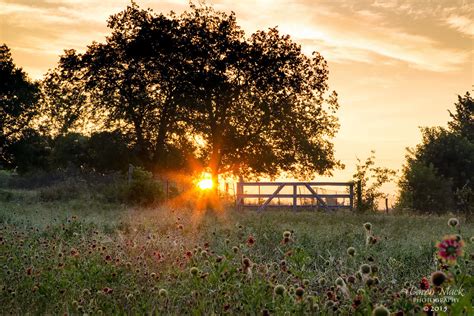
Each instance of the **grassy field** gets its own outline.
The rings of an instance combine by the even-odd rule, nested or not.
[[[364,315],[372,313],[377,306],[384,306],[392,313],[402,312],[408,314],[436,311],[451,315],[473,315],[472,302],[473,275],[474,226],[461,219],[459,227],[449,227],[447,223],[451,216],[433,217],[375,214],[355,214],[348,212],[325,213],[281,211],[236,211],[230,206],[218,211],[199,211],[194,209],[164,206],[156,208],[134,208],[82,196],[64,201],[41,201],[38,191],[4,190],[0,192],[0,306],[1,314],[196,314],[321,314]],[[460,234],[464,241],[464,256],[457,259],[455,263],[443,265],[436,258],[437,249],[434,244],[448,234]],[[447,278],[439,288],[434,286],[430,274],[441,269]],[[460,290],[452,295],[454,302],[433,302],[435,298],[447,297],[445,289]],[[420,284],[425,276],[433,292],[420,293]],[[375,314],[384,316],[387,312],[380,307]],[[363,226],[371,222],[371,229]]]

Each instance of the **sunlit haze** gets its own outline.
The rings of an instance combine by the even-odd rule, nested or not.
[[[243,1],[207,1],[219,10],[235,11],[239,23],[249,36],[254,30],[277,26],[281,32],[290,34],[295,41],[301,44],[304,52],[319,51],[328,62],[330,89],[338,91],[340,108],[338,115],[341,127],[335,139],[336,155],[346,166],[345,170],[334,172],[334,180],[349,180],[354,171],[357,157],[365,160],[372,149],[376,151],[376,160],[379,165],[401,170],[406,148],[420,142],[419,126],[445,125],[449,118],[447,109],[453,109],[457,96],[471,90],[473,82],[474,6],[470,1],[421,0],[417,1],[323,1],[307,0]],[[94,41],[104,41],[104,36],[109,32],[106,26],[107,17],[124,9],[131,2],[107,0],[0,0],[0,42],[5,43],[11,48],[14,61],[34,79],[40,79],[48,69],[54,67],[63,49],[85,50],[86,46]],[[179,14],[188,7],[188,0],[149,1],[137,0],[137,4],[144,8],[149,7],[158,12],[168,13],[171,9]],[[385,189],[394,194],[395,184]]]

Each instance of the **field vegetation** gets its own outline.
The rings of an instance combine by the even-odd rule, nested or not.
[[[187,314],[332,314],[368,314],[378,307],[377,312],[418,313],[428,309],[451,315],[472,314],[473,262],[473,246],[474,226],[461,219],[448,225],[449,215],[430,217],[405,214],[356,214],[345,211],[330,213],[302,211],[263,211],[235,210],[230,204],[214,210],[162,205],[154,207],[128,206],[118,201],[104,201],[99,194],[76,187],[77,195],[50,195],[57,198],[44,199],[45,191],[58,191],[58,184],[52,189],[2,189],[0,197],[0,292],[2,310],[15,314],[142,314],[146,313]],[[451,234],[461,235],[464,255],[455,252],[455,261],[441,261],[436,243]],[[464,289],[464,293],[452,296],[457,300],[451,303],[417,302],[423,282],[437,293],[430,297],[442,297],[441,289]],[[432,274],[437,271],[447,278],[437,287]]]

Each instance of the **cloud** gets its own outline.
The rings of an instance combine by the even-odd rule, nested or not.
[[[251,1],[209,0],[217,9],[236,12],[238,22],[248,34],[260,29],[265,29],[278,25],[281,32],[289,34],[302,45],[304,52],[320,51],[327,60],[334,62],[343,62],[396,64],[405,63],[411,67],[424,70],[441,72],[459,70],[471,57],[471,51],[450,45],[458,39],[449,37],[449,42],[427,31],[422,33],[412,25],[423,15],[426,26],[432,25],[437,31],[441,27],[473,36],[473,21],[461,14],[448,2],[439,1],[439,5],[428,8],[409,1],[354,1],[266,0]],[[102,41],[107,32],[106,21],[109,16],[122,10],[131,3],[127,0],[3,0],[0,10],[1,40],[6,42],[12,49],[37,50],[38,54],[61,54],[62,50],[70,48],[83,49],[94,40]],[[150,0],[136,0],[142,8],[151,7],[157,12],[182,11],[188,7],[188,0],[170,0],[157,2]]]
[[[445,21],[449,26],[457,30],[462,33],[472,37],[474,37],[474,20],[468,18],[468,17],[457,15],[450,15]]]

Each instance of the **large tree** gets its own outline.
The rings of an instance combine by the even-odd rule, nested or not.
[[[9,163],[9,159],[7,151],[7,146],[20,137],[21,131],[28,127],[29,123],[38,110],[37,102],[39,95],[38,84],[30,80],[22,69],[15,66],[9,49],[5,44],[0,47],[0,165],[4,165]]]
[[[221,173],[263,175],[273,176],[284,171],[300,178],[309,176],[315,173],[326,174],[341,164],[335,160],[331,139],[339,127],[335,112],[338,107],[336,92],[328,93],[328,73],[327,64],[320,54],[315,53],[310,57],[303,54],[300,47],[287,36],[281,36],[276,28],[257,32],[247,38],[237,24],[235,15],[216,11],[212,8],[191,6],[190,10],[179,16],[172,13],[167,16],[138,8],[133,2],[127,9],[111,17],[108,25],[113,31],[103,44],[93,43],[83,55],[74,55],[77,61],[71,67],[82,66],[84,86],[90,95],[91,104],[107,113],[109,123],[133,134],[140,157],[151,167],[158,165],[167,166],[170,155],[178,152],[182,156],[198,156],[203,164],[211,169],[215,178]],[[190,141],[194,137],[202,138],[203,142],[195,143]]]

